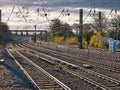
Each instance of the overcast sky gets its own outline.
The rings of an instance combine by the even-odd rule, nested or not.
[[[60,19],[64,22],[72,24],[77,23],[79,22],[77,22],[79,18],[79,14],[78,12],[81,7],[84,11],[84,19],[90,10],[91,8],[93,11],[95,7],[96,12],[101,11],[107,15],[108,14],[109,14],[112,9],[115,10],[115,9],[119,12],[120,10],[120,0],[0,0],[0,7],[2,10],[2,20],[3,22],[7,22],[7,19],[9,25],[15,25],[17,23],[18,25],[33,24],[33,25],[36,24],[44,27],[45,25],[47,26],[49,22],[47,21],[50,20],[51,20],[55,18],[59,18]],[[11,11],[12,13],[13,6],[15,6],[15,8],[9,20],[8,21],[8,16],[9,18]],[[91,21],[91,17],[88,17],[86,21],[86,22],[90,22]],[[22,13],[25,17],[25,19],[21,16],[20,11],[21,10]],[[40,8],[39,14],[38,16],[37,9],[38,8]],[[44,15],[44,13],[47,13],[48,17],[46,18]],[[29,13],[26,16],[26,13],[24,13],[28,10]],[[67,13],[70,13],[70,16],[67,16]],[[25,20],[26,18],[27,22]],[[24,6],[24,11],[23,9]],[[19,7],[18,9],[18,5]],[[44,11],[43,9],[44,7]],[[62,15],[61,13],[62,11]]]
[[[95,7],[104,8],[108,9],[119,8],[120,10],[120,0],[0,0],[0,6],[5,6],[9,5],[22,4],[24,6],[25,5],[29,5],[27,6],[32,5],[34,5],[36,1],[37,2],[40,2],[39,5],[42,3],[43,5],[43,2],[46,6],[51,7],[90,7],[95,5]]]

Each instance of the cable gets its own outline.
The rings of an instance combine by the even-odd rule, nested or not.
[[[8,18],[7,23],[9,21],[12,14],[15,8],[15,6],[13,6],[13,8],[11,12],[9,17]]]
[[[108,18],[109,18],[113,11],[113,8],[108,15],[107,19]]]
[[[22,16],[27,23],[27,20],[24,15],[23,15],[21,10],[20,9],[18,5],[18,8]]]
[[[90,9],[90,10],[86,17],[83,21],[83,23],[84,23],[92,11],[92,9]]]
[[[58,20],[62,14],[63,16],[63,13],[65,9],[62,9],[62,10],[57,18]]]
[[[44,8],[42,8],[43,12],[44,12],[44,16],[45,16],[48,22],[49,22],[49,20],[47,16],[49,14],[46,13]]]
[[[11,16],[12,16],[12,12],[13,13],[16,6],[14,5],[9,17],[8,18],[7,23],[9,21]],[[22,13],[22,12],[19,7],[19,4],[18,7],[17,5],[18,9],[25,21],[27,21],[25,17]],[[20,3],[20,0],[17,1]]]
[[[96,7],[103,5],[108,4],[114,1],[114,0],[113,1],[109,0],[104,0],[106,1],[102,0],[97,0],[99,1],[95,0],[94,1],[92,0],[91,1],[90,3],[90,0],[86,0],[84,1],[80,1],[80,3],[84,4],[80,6],[88,6],[90,4],[92,8],[90,10],[87,15],[84,19],[83,22],[85,22],[89,16],[90,14],[90,17],[92,12],[94,16],[96,12],[96,9],[95,11]],[[48,13],[47,15],[46,11],[45,7],[46,8],[44,0],[33,0],[33,1],[37,1],[38,2],[39,1],[39,3],[35,4],[38,6],[36,7],[41,7],[40,6],[42,2],[42,10],[44,14],[44,15],[46,18],[46,19],[48,22],[51,21],[48,17]],[[64,17],[65,15],[68,16],[70,16],[70,13],[68,8],[66,9],[62,9],[62,10],[57,18],[58,20],[62,14]],[[26,19],[24,15],[24,10],[23,13],[21,9],[20,11],[20,7],[18,8],[22,16],[25,20],[26,22]],[[13,7],[13,8],[9,17],[8,18],[8,22],[13,12],[15,7]],[[116,14],[117,16],[117,8],[115,12]],[[33,8],[37,8],[35,7],[34,6],[31,10],[32,12]],[[39,9],[38,15],[40,12],[40,8]],[[27,11],[30,13],[30,10]],[[110,17],[110,14],[107,16]],[[21,5],[22,7],[23,2]],[[77,2],[76,4],[78,4]]]

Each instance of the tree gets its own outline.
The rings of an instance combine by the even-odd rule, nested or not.
[[[78,45],[79,44],[78,41],[78,37],[74,36],[72,37],[67,38],[65,43],[67,44],[65,45]]]
[[[64,37],[62,37],[56,36],[55,38],[54,36],[53,42],[56,44],[63,44],[64,41]]]
[[[4,42],[8,41],[8,32],[9,28],[7,24],[2,22],[0,24],[0,43],[2,43],[2,41],[6,41]]]
[[[94,34],[93,30],[92,29],[93,25],[91,24],[84,24],[83,27],[83,43],[86,43],[86,41],[88,45],[90,41],[90,39]],[[72,26],[74,31],[76,35],[79,35],[80,27],[79,29],[79,24],[73,24]]]
[[[112,31],[108,34],[112,37],[114,38],[112,39],[119,39],[120,41],[120,36],[119,38],[120,34],[120,31],[119,33],[120,27],[120,15],[117,15],[117,16],[112,19],[111,18],[110,24],[111,28],[115,31]],[[111,34],[111,32],[112,32],[112,33]],[[114,33],[114,34],[113,35],[113,33]]]
[[[99,13],[98,13],[94,15],[93,18],[94,20],[93,27],[95,30],[103,32],[103,31],[107,29],[107,19],[105,15],[106,14],[101,13],[101,26],[100,24],[99,17]]]
[[[73,31],[76,35],[79,35],[80,27],[79,29],[79,24],[76,24],[76,23],[72,25]]]
[[[93,29],[92,31],[93,24],[84,24],[83,27],[84,28],[83,33],[83,39],[84,37],[87,42],[88,45],[90,41],[90,39],[94,34]]]
[[[91,40],[90,41],[90,46],[93,47],[91,46],[101,48],[103,45],[103,43],[100,39],[102,35],[101,36],[101,32],[97,32],[97,34],[92,36]]]
[[[50,30],[50,38],[52,39],[56,36],[60,36],[61,38],[63,35],[66,40],[66,37],[69,37],[73,35],[74,35],[71,28],[69,24],[61,22],[59,19],[56,19],[52,20],[52,22]]]

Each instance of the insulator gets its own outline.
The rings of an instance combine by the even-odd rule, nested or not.
[[[39,8],[37,8],[37,13],[39,13]]]
[[[66,14],[69,16],[70,14],[71,13]]]
[[[115,9],[115,13],[117,14],[117,9]]]
[[[45,13],[45,16],[47,16],[47,13]]]

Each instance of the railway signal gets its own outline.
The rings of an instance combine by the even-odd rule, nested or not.
[[[34,41],[36,44],[36,25],[34,25],[35,31]]]

